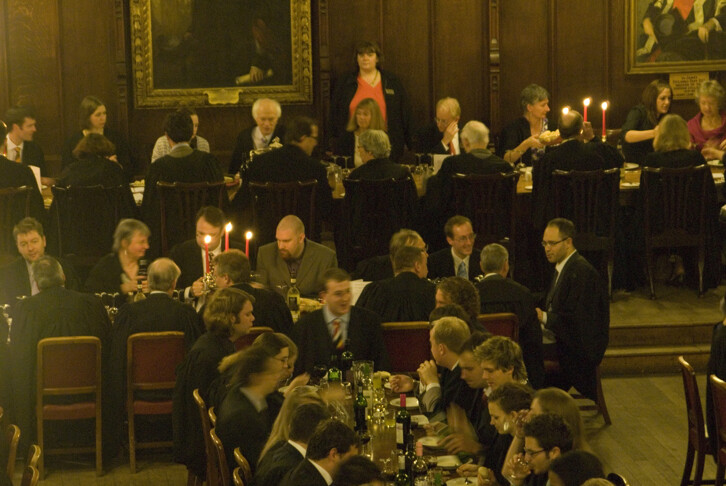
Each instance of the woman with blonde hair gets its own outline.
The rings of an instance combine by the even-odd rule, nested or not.
[[[365,131],[369,129],[380,130],[386,131],[386,123],[378,103],[372,98],[365,98],[359,102],[350,118],[349,118],[345,133],[338,139],[334,151],[336,155],[353,156],[354,158],[355,167],[362,166],[362,161],[358,149],[360,145],[359,136]]]
[[[658,124],[658,128],[653,142],[654,152],[646,156],[644,166],[649,167],[655,167],[680,168],[705,164],[705,158],[697,151],[691,149],[691,137],[685,120],[677,114],[668,114],[663,117]]]

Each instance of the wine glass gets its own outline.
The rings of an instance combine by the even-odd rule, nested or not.
[[[518,454],[513,457],[510,463],[511,465],[510,471],[507,477],[512,481],[519,481],[525,479],[530,473],[530,468],[528,462],[525,458],[523,454]]]

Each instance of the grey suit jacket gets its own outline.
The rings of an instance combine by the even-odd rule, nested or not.
[[[296,279],[298,288],[304,297],[316,297],[322,288],[319,282],[320,277],[325,270],[338,266],[335,252],[324,245],[306,239],[305,244],[306,245]],[[258,281],[269,288],[285,297],[290,283],[290,274],[286,263],[279,255],[276,241],[259,247],[256,270],[258,277]]]

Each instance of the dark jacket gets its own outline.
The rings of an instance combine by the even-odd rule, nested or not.
[[[23,141],[23,148],[21,152],[21,160],[23,164],[27,166],[31,165],[39,167],[41,172],[41,176],[45,177],[48,176],[43,152],[41,147],[35,141]]]
[[[270,450],[261,459],[253,481],[253,486],[279,486],[285,474],[292,470],[305,459],[297,449],[288,442],[284,442],[280,446]]]
[[[27,186],[31,188],[30,201],[30,215],[38,220],[45,226],[47,223],[47,214],[45,209],[43,200],[34,175],[31,169],[24,165],[13,162],[0,155],[0,188],[9,188]],[[26,216],[24,204],[13,209],[13,216],[14,222],[19,221]]]
[[[235,146],[227,172],[230,174],[236,174],[250,158],[250,152],[256,148],[252,137],[253,130],[256,128],[256,124],[241,131],[237,137]],[[284,127],[279,120],[271,136],[270,141],[277,137],[282,144],[284,136]]]
[[[116,154],[118,162],[123,168],[127,181],[131,181],[137,173],[137,168],[132,162],[128,145],[118,132],[105,128],[103,134],[107,139],[113,143],[116,148]],[[67,139],[64,145],[62,155],[62,168],[64,169],[77,160],[73,155],[73,151],[84,136],[83,131],[77,131]]]
[[[621,128],[620,138],[622,146],[622,151],[627,162],[642,164],[648,154],[653,152],[653,140],[651,139],[633,143],[626,142],[625,137],[630,130],[635,130],[639,131],[646,130],[651,130],[656,127],[648,118],[646,109],[644,105],[640,104],[632,108],[628,114],[625,122]]]
[[[428,277],[432,279],[442,278],[456,276],[456,270],[454,267],[454,261],[451,246],[433,253],[428,257],[427,264],[429,270]],[[473,280],[482,273],[480,266],[480,252],[481,250],[474,248],[469,258],[468,271],[468,279]]]
[[[9,304],[13,305],[19,302],[15,299],[20,296],[30,297],[31,293],[31,284],[26,262],[23,257],[19,257],[0,269],[0,304]],[[65,277],[65,289],[77,291],[80,290],[80,283],[77,275],[72,265],[60,258],[56,258],[62,266]]]
[[[327,483],[320,473],[309,460],[303,460],[291,471],[287,474],[279,484],[282,486],[327,486]]]
[[[405,271],[392,278],[370,283],[363,290],[356,305],[374,312],[380,316],[382,322],[421,321],[428,321],[429,315],[435,306],[435,297],[436,289],[435,285],[426,279],[422,279],[412,272]]]

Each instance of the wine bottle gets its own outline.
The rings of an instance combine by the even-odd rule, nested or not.
[[[423,457],[423,444],[419,440],[416,444],[416,458],[413,464],[413,471],[414,485],[417,486],[420,484],[426,484],[427,478],[426,480],[427,472],[428,468],[426,462]],[[419,481],[422,479],[424,481]]]
[[[338,356],[336,354],[332,354],[330,358],[330,368],[328,369],[328,373],[327,378],[328,384],[342,384],[341,371],[337,365],[338,360]]]
[[[404,455],[405,469],[408,476],[411,481],[413,481],[413,466],[416,459],[416,454],[414,450],[414,441],[413,434],[409,434],[406,438],[406,451]]]
[[[398,459],[399,461],[398,473],[395,478],[394,482],[395,486],[410,486],[410,478],[406,472],[405,465],[405,459],[403,455],[400,455]]]
[[[405,443],[410,432],[411,428],[411,418],[409,413],[406,408],[406,395],[402,393],[400,395],[400,408],[396,414],[396,443],[398,449],[405,450]]]
[[[287,292],[287,303],[292,315],[294,321],[296,321],[299,316],[300,302],[301,295],[299,290],[296,285],[296,278],[291,276],[290,282],[290,286]]]
[[[359,389],[357,397],[354,403],[355,431],[359,433],[359,434],[367,432],[366,411],[368,404],[362,389]]]

